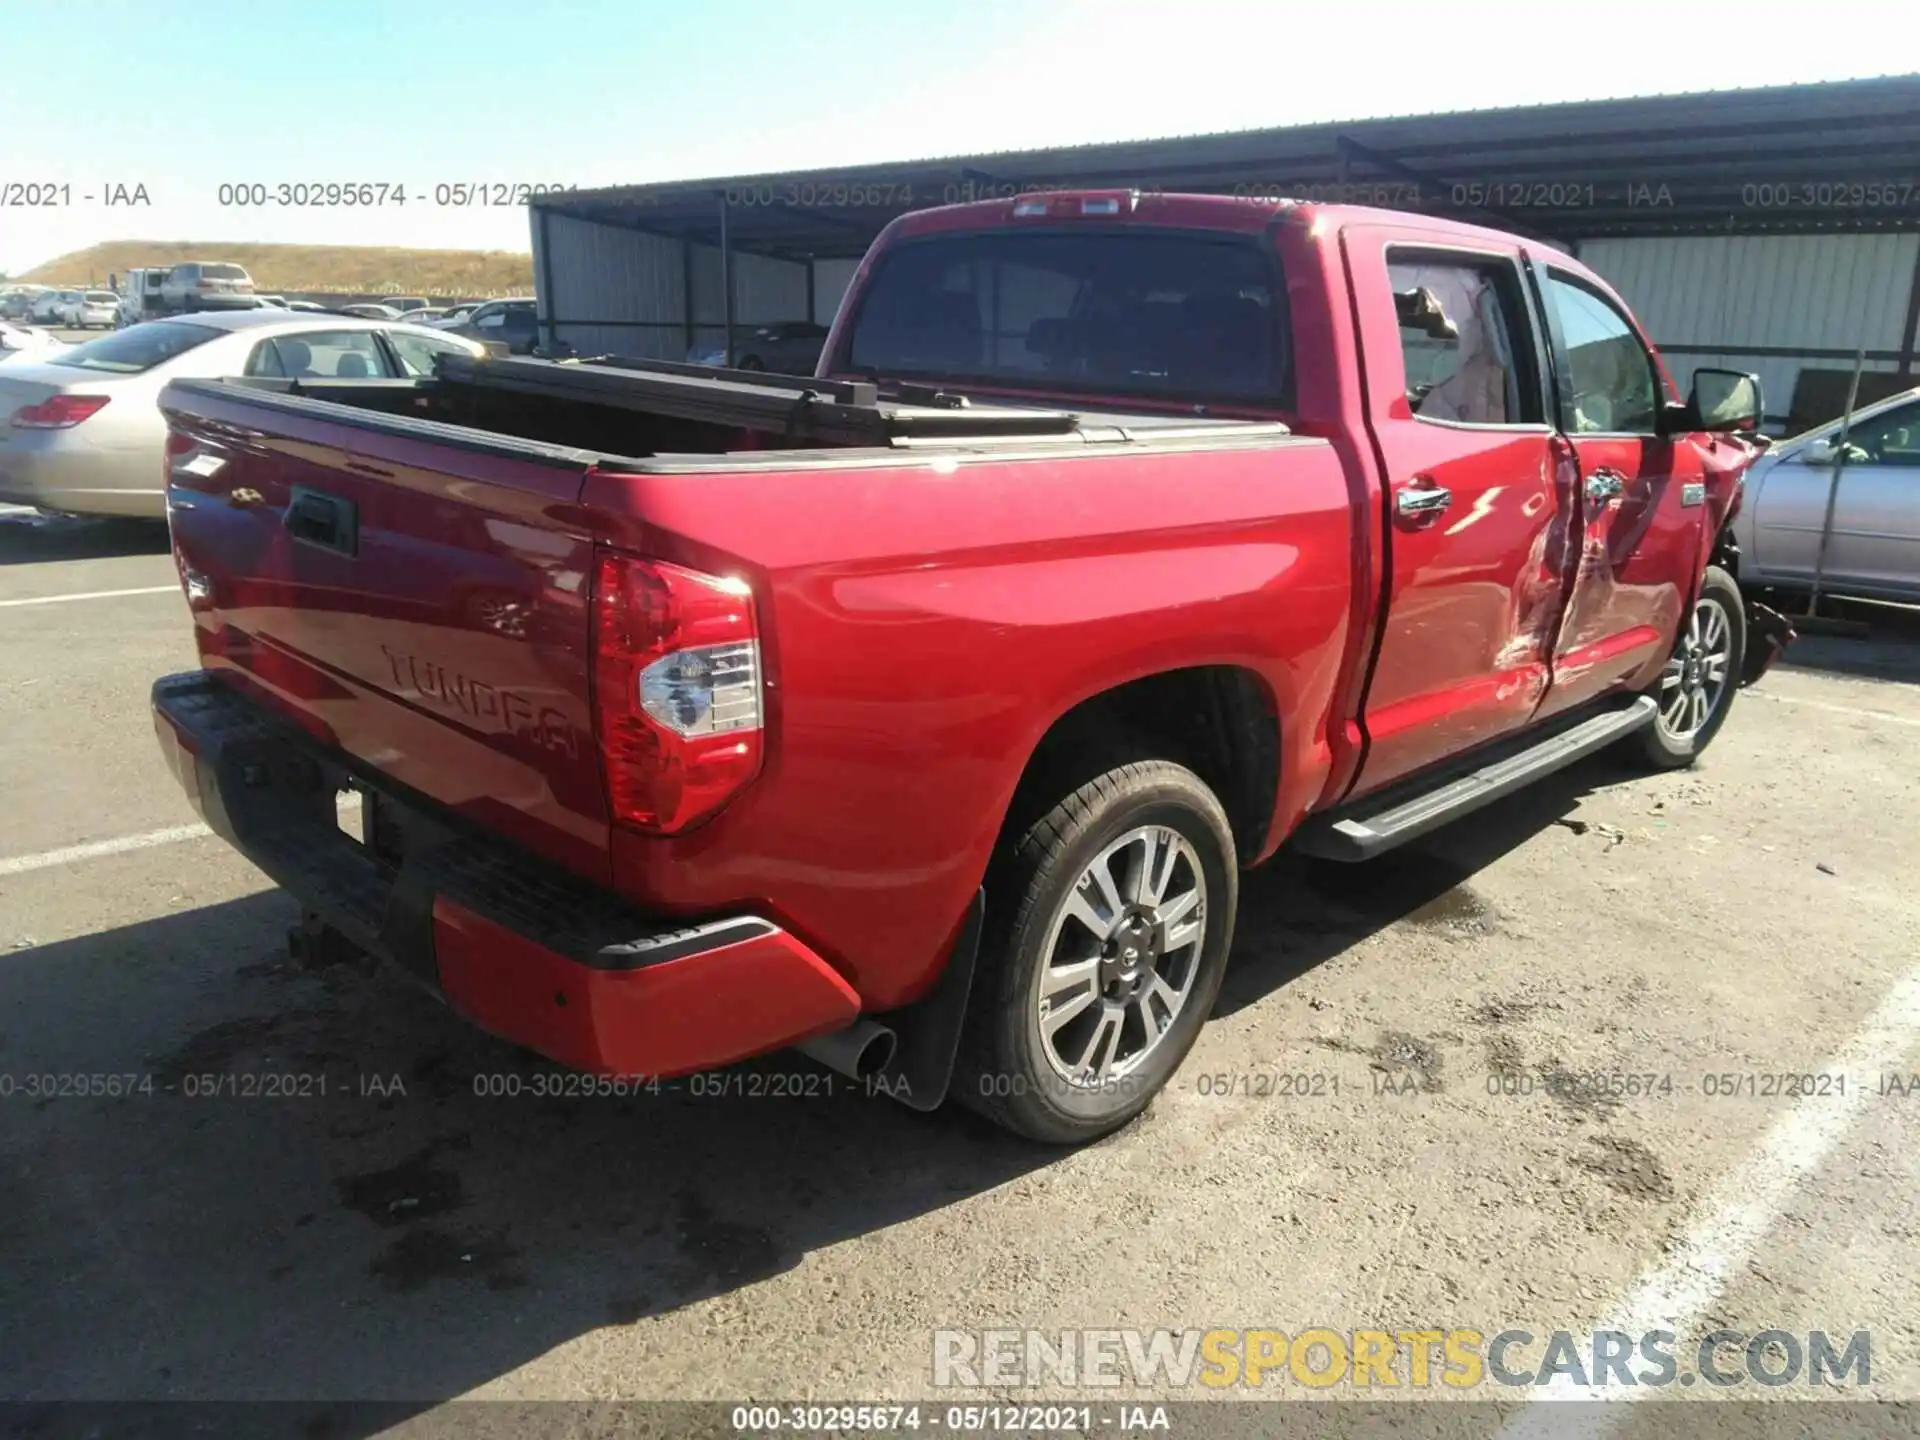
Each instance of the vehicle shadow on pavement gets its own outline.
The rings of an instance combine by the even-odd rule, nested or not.
[[[1778,670],[1820,672],[1857,678],[1911,684],[1920,682],[1920,620],[1903,620],[1892,625],[1881,619],[1867,619],[1873,630],[1866,636],[1807,634],[1799,635],[1776,664]]]
[[[43,563],[56,561],[167,553],[170,547],[169,531],[165,522],[130,519],[93,519],[19,511],[0,514],[0,565]]]
[[[493,1381],[574,1338],[727,1294],[797,1266],[808,1252],[925,1215],[1059,1161],[1063,1152],[1011,1139],[954,1107],[923,1117],[784,1054],[656,1094],[613,1095],[480,1033],[392,974],[296,965],[283,951],[294,902],[274,890],[8,954],[0,973],[0,1399],[281,1399],[299,1401],[296,1424],[334,1434],[372,1433],[395,1414],[327,1408],[363,1399],[425,1406]],[[1367,868],[1285,858],[1246,877],[1236,952],[1219,1011],[1247,1006],[1394,921],[1445,923],[1471,900],[1472,875],[1627,772],[1605,759],[1587,762]],[[98,1095],[99,1075],[134,1093]]]
[[[1827,595],[1820,604],[1820,620],[1807,621],[1808,594],[1761,590],[1757,597],[1795,624],[1797,634],[1775,664],[1775,671],[1805,671],[1857,678],[1908,683],[1920,682],[1920,606],[1857,600],[1844,596]]]
[[[1546,777],[1471,816],[1363,864],[1345,864],[1282,852],[1266,865],[1243,875],[1233,957],[1214,1014],[1227,1015],[1261,1000],[1378,931],[1398,922],[1444,928],[1480,923],[1485,910],[1469,883],[1476,873],[1574,811],[1585,795],[1644,775],[1604,753]]]
[[[292,1423],[313,1433],[371,1433],[375,1418],[315,1400],[432,1402],[477,1388],[588,1332],[675,1310],[793,1268],[809,1252],[920,1216],[1059,1160],[1061,1151],[1020,1142],[961,1112],[922,1117],[785,1054],[661,1095],[580,1095],[578,1079],[473,1030],[424,992],[348,965],[306,970],[283,956],[294,903],[270,891],[86,936],[13,951],[0,965],[0,1400],[225,1398],[313,1401]],[[31,1076],[66,1077],[64,1093],[28,1094]],[[98,1075],[136,1093],[99,1096]]]

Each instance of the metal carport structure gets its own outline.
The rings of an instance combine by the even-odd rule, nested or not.
[[[1912,376],[1920,311],[1920,74],[1866,80],[1462,112],[543,194],[531,206],[536,280],[546,332],[586,350],[677,356],[696,343],[715,343],[733,327],[778,319],[829,319],[860,255],[889,220],[910,209],[1036,190],[1081,186],[1289,196],[1434,212],[1519,232],[1572,249],[1619,282],[1676,365],[1743,361],[1769,375],[1770,394],[1805,362],[1842,364],[1864,347],[1870,370]]]

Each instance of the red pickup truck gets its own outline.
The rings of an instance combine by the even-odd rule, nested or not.
[[[404,966],[476,1024],[566,1065],[621,1076],[671,1077],[794,1046],[926,1109],[952,1095],[1029,1137],[1072,1143],[1112,1130],[1140,1111],[1182,1061],[1215,999],[1233,934],[1239,872],[1282,846],[1360,861],[1616,741],[1659,768],[1691,763],[1781,640],[1750,646],[1746,607],[1717,557],[1761,410],[1752,377],[1702,369],[1683,401],[1618,296],[1571,257],[1523,239],[1432,218],[1284,202],[1085,191],[921,211],[892,223],[863,262],[811,380],[650,361],[445,357],[431,379],[177,381],[165,390],[172,539],[204,669],[155,684],[155,723],[169,761],[208,823],[304,903],[307,934]]]

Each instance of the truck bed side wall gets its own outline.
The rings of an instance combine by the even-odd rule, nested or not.
[[[830,467],[810,472],[591,474],[581,498],[608,542],[709,570],[746,567],[761,601],[771,735],[765,773],[713,821],[683,838],[651,839],[615,832],[615,884],[641,901],[694,909],[754,900],[844,968],[870,1009],[905,1003],[930,984],[984,870],[1023,767],[1052,722],[1082,700],[1143,676],[1197,665],[1241,665],[1261,678],[1284,721],[1276,830],[1289,828],[1322,791],[1329,766],[1325,719],[1349,646],[1354,518],[1348,480],[1330,445],[1296,440],[1245,448],[1028,459],[905,459],[898,468]]]

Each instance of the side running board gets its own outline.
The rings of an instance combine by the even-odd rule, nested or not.
[[[1362,861],[1406,843],[1568,765],[1654,722],[1658,704],[1652,696],[1639,697],[1627,707],[1605,711],[1521,749],[1487,761],[1479,768],[1410,795],[1400,788],[1310,820],[1296,835],[1293,847],[1307,854],[1337,861]]]

